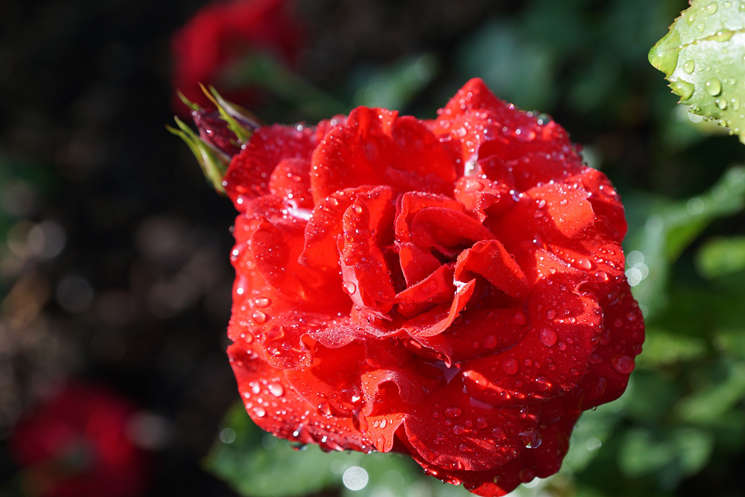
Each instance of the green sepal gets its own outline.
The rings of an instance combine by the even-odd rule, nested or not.
[[[189,100],[181,91],[177,91],[177,95],[180,101],[189,108],[193,111],[202,111],[201,107],[197,104]]]
[[[166,125],[166,129],[173,134],[179,137],[185,142],[196,158],[206,179],[211,183],[214,189],[220,193],[224,194],[223,178],[227,170],[230,161],[229,157],[202,139],[187,125],[177,117],[173,117],[179,129]]]
[[[215,88],[210,85],[208,89],[200,83],[200,87],[206,96],[216,107],[222,119],[226,122],[228,127],[236,136],[240,143],[246,143],[250,138],[254,129],[259,126],[256,118],[249,112],[236,104],[229,102],[222,97]],[[257,124],[251,128],[246,127],[237,120],[234,116],[239,116],[246,121]]]

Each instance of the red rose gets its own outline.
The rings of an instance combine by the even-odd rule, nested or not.
[[[473,79],[463,87],[433,121],[421,120],[389,110],[362,107],[314,127],[276,125],[259,128],[231,163],[223,184],[238,210],[232,259],[236,272],[228,354],[248,413],[259,426],[283,438],[333,449],[408,453],[430,474],[486,496],[499,496],[536,476],[545,477],[559,470],[574,424],[582,411],[617,398],[624,390],[643,340],[643,318],[625,279],[621,243],[626,231],[623,206],[604,174],[585,166],[564,130],[554,122],[517,109],[495,98],[480,80]]]
[[[143,454],[133,443],[126,433],[135,410],[128,402],[100,388],[77,384],[66,387],[52,398],[36,408],[17,425],[12,434],[11,449],[19,464],[23,467],[24,483],[30,494],[45,497],[135,497],[143,494],[145,480]]]
[[[173,85],[191,101],[204,106],[211,106],[198,84],[218,83],[222,71],[253,51],[269,51],[285,62],[294,63],[299,49],[300,29],[289,15],[286,0],[233,0],[211,4],[199,11],[174,37],[172,42],[173,64]],[[252,92],[247,88],[237,88],[227,93],[228,97],[243,101],[251,98]],[[187,114],[187,108],[175,97],[174,104],[181,114]]]

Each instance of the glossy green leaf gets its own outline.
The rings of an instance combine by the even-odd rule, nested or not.
[[[700,249],[697,255],[697,266],[701,274],[709,278],[712,278],[734,273],[745,269],[745,237],[720,238],[710,240]]]
[[[670,27],[669,31],[649,52],[650,63],[665,74],[674,93],[679,96],[681,103],[688,105],[692,113],[716,120],[736,134],[745,142],[745,65],[743,61],[745,54],[745,4],[739,1],[725,0],[693,0],[690,7],[682,12]]]

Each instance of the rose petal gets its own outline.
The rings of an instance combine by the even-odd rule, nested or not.
[[[392,208],[389,202],[380,202],[359,196],[346,210],[342,219],[343,235],[338,241],[339,258],[344,288],[356,306],[366,308],[381,314],[387,313],[394,304],[395,292],[388,267],[382,252],[378,247],[376,228],[386,216],[386,208],[392,217]]]
[[[476,284],[474,279],[457,288],[452,302],[448,309],[443,310],[437,309],[425,313],[420,316],[405,323],[401,328],[414,338],[421,337],[430,337],[441,333],[448,329],[453,322],[463,310],[473,294]]]
[[[510,193],[510,188],[507,184],[493,181],[481,177],[467,176],[463,176],[456,182],[455,193],[455,198],[468,210],[474,213],[479,221],[483,222],[488,215],[495,216],[505,211],[512,203],[512,199]]]
[[[311,183],[314,199],[317,203],[335,191],[356,186],[388,184],[397,191],[417,190],[422,191],[450,192],[455,178],[454,166],[436,138],[423,124],[411,117],[398,117],[397,112],[360,107],[351,112],[346,122],[330,130],[314,152],[312,160]]]
[[[246,199],[268,194],[270,177],[276,166],[284,159],[309,159],[315,146],[313,128],[301,128],[299,131],[296,127],[273,125],[260,128],[256,130],[243,150],[233,158],[224,179],[225,188],[228,195],[234,203],[237,210],[242,213]]]
[[[600,327],[602,313],[596,300],[589,296],[577,294],[569,289],[576,286],[569,277],[554,278],[540,282],[529,296],[528,330],[521,341],[511,348],[493,356],[467,361],[463,364],[465,383],[469,393],[480,400],[498,405],[520,403],[526,400],[551,398],[576,388],[589,367],[588,360],[594,349]]]
[[[522,338],[527,330],[525,313],[520,309],[505,309],[485,308],[476,310],[470,309],[463,313],[459,319],[455,320],[450,328],[443,333],[429,337],[417,337],[418,343],[434,351],[439,356],[444,358],[451,363],[487,356],[492,356],[507,348],[512,346]]]
[[[395,298],[398,309],[401,314],[406,317],[411,317],[435,305],[449,303],[454,294],[453,275],[453,268],[448,265],[442,265],[423,280],[397,294]]]
[[[297,207],[305,209],[313,209],[313,204],[312,197],[310,193],[310,182],[309,173],[310,163],[307,159],[293,158],[281,160],[275,168],[271,175],[269,183],[269,189],[271,193],[285,199],[290,203]]]
[[[453,256],[458,253],[458,248],[464,245],[469,245],[473,242],[495,238],[493,234],[477,220],[463,212],[437,207],[427,207],[412,214],[410,225],[412,242],[424,249],[432,248],[446,255]]]
[[[326,270],[336,271],[339,266],[337,254],[337,238],[341,235],[343,228],[342,217],[352,203],[358,200],[366,205],[371,213],[369,229],[383,233],[384,229],[383,222],[390,214],[392,192],[388,186],[371,187],[370,186],[346,189],[336,192],[320,202],[314,209],[305,229],[304,248],[299,260],[304,264]]]
[[[316,443],[330,450],[343,449],[366,451],[373,447],[373,443],[356,428],[352,418],[327,415],[315,405],[309,404],[297,391],[294,386],[287,378],[287,372],[274,368],[246,353],[237,343],[228,347],[228,353],[242,399],[252,420],[263,429],[283,438],[304,443]],[[303,386],[311,388],[312,375],[305,375]]]
[[[522,444],[518,437],[519,433],[537,429],[537,419],[533,416],[528,416],[518,408],[496,408],[471,402],[468,396],[461,391],[454,382],[451,386],[441,389],[426,406],[421,406],[405,419],[404,425],[407,444],[411,446],[417,456],[428,466],[449,471],[486,471],[502,466],[519,455]],[[438,428],[433,430],[433,421]]]
[[[422,249],[411,243],[401,242],[403,243],[397,243],[399,263],[407,285],[410,286],[415,284],[423,279],[441,266],[440,261],[429,252]]]
[[[526,294],[529,288],[527,278],[515,260],[498,240],[484,240],[476,243],[469,249],[462,252],[458,257],[455,269],[455,279],[462,281],[470,279],[469,275],[473,273],[480,275],[497,288],[512,297],[519,298]]]

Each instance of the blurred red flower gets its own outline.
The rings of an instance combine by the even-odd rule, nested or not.
[[[40,405],[19,422],[12,433],[11,449],[17,461],[23,468],[23,482],[30,494],[45,497],[133,497],[141,495],[145,485],[145,466],[142,453],[132,442],[127,433],[129,425],[135,410],[127,401],[101,388],[82,384],[71,384]]]
[[[284,0],[233,0],[225,2],[216,2],[200,10],[172,39],[173,87],[184,94],[189,100],[202,106],[210,107],[210,103],[199,88],[199,84],[216,84],[220,79],[221,73],[232,64],[256,51],[268,52],[286,63],[294,64],[300,47],[301,29],[289,14],[288,2]],[[230,88],[226,93],[228,98],[246,103],[255,95],[251,88]],[[188,108],[174,96],[174,105],[181,114],[188,115]]]
[[[247,412],[260,427],[283,438],[333,449],[408,453],[430,474],[486,496],[499,496],[536,476],[545,477],[559,470],[574,425],[582,411],[617,398],[624,390],[644,338],[643,318],[625,279],[621,243],[626,231],[623,205],[604,174],[585,165],[563,128],[548,118],[524,112],[495,98],[478,78],[463,87],[433,121],[421,120],[389,110],[360,107],[313,127],[273,125],[257,129],[244,149],[233,157],[224,184],[238,211],[232,260],[236,273],[228,353]]]

